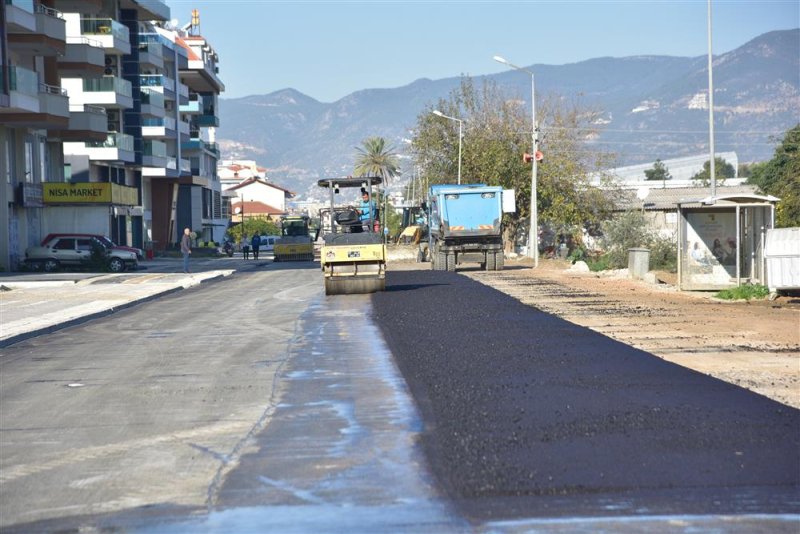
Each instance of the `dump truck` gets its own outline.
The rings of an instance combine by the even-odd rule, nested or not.
[[[504,191],[502,187],[473,184],[459,185],[448,184],[430,186],[428,193],[428,200],[425,207],[428,221],[428,252],[433,270],[455,271],[457,266],[467,262],[478,262],[487,271],[502,270],[504,265],[504,251],[502,218],[504,211],[503,195],[506,195],[506,211],[513,211],[513,190]]]
[[[320,254],[320,262],[324,277],[325,295],[345,295],[371,293],[385,290],[386,261],[387,251],[378,221],[373,192],[382,181],[381,177],[349,177],[318,180],[318,186],[328,190],[330,197],[330,207],[321,211],[320,216],[324,242]],[[370,200],[372,207],[365,216],[363,207],[359,205],[336,203],[336,197],[341,190],[360,191],[362,195],[366,194]]]
[[[275,262],[286,261],[314,261],[314,247],[312,239],[310,235],[309,226],[310,220],[308,216],[283,216],[281,219],[281,237],[274,243],[273,253]]]

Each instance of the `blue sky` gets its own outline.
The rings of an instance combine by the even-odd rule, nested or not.
[[[537,64],[559,65],[604,56],[660,55],[699,56],[707,53],[707,0],[593,1],[589,0],[447,1],[375,1],[165,0],[181,25],[189,21],[192,8],[200,10],[201,32],[220,54],[220,75],[226,85],[225,98],[270,93],[290,86],[322,102],[333,102],[358,89],[404,86],[419,78],[439,79],[463,74],[478,75],[499,72],[507,68],[491,59],[498,54],[522,67]],[[715,54],[727,52],[768,31],[800,27],[800,3],[796,0],[713,0],[713,49]]]

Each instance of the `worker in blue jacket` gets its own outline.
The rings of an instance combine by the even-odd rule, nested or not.
[[[370,198],[368,193],[366,190],[362,190],[362,199],[358,211],[363,230],[368,232],[372,230],[370,227],[371,222],[377,220],[374,203]]]

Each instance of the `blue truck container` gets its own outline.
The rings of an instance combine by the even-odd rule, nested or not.
[[[485,270],[501,270],[504,266],[502,215],[503,217],[502,188],[483,184],[451,185],[431,185],[428,194],[427,210],[429,231],[429,252],[433,270],[455,271],[457,265],[467,262],[478,262]]]

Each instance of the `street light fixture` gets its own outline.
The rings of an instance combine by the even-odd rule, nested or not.
[[[461,185],[461,172],[462,150],[462,132],[463,120],[445,115],[441,111],[437,110],[433,110],[432,113],[437,116],[458,122],[459,126],[459,144],[458,167],[458,184]]]
[[[532,159],[531,198],[531,205],[530,207],[531,215],[529,235],[529,255],[534,259],[534,268],[538,268],[538,224],[537,201],[537,176],[538,168],[536,154],[537,156],[537,134],[536,119],[535,96],[535,77],[533,72],[527,69],[518,66],[508,61],[504,58],[500,56],[494,56],[493,59],[514,69],[526,72],[531,75],[531,97],[532,119]]]

